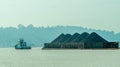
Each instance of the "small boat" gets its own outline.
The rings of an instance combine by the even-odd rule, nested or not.
[[[25,41],[24,43],[24,39],[19,39],[18,43],[15,45],[15,49],[31,49],[31,46],[27,46],[26,43]]]

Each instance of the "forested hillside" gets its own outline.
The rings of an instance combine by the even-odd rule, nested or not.
[[[104,38],[109,41],[119,41],[120,43],[120,33],[115,34],[115,33],[111,31],[107,31],[97,30],[80,27],[72,26],[63,26],[47,27],[35,27],[31,24],[26,27],[24,25],[20,24],[19,24],[17,28],[13,27],[5,27],[7,28],[0,27],[0,47],[13,47],[17,42],[19,38],[24,38],[25,40],[26,41],[33,46],[40,46],[44,43],[52,41],[52,40],[62,33],[68,33],[72,34],[77,32],[80,33],[85,32],[92,33],[90,32],[95,32],[102,36]]]

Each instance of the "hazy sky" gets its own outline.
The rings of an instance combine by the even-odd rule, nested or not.
[[[16,26],[19,24],[23,24],[25,25],[32,24],[36,26],[46,26],[50,25],[51,26],[60,25],[64,25],[81,26],[96,29],[108,30],[112,30],[116,32],[120,32],[120,0],[0,0],[0,26],[6,27],[11,26]]]

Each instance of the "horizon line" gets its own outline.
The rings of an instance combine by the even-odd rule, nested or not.
[[[10,28],[11,27],[16,28],[20,28],[18,26],[20,25],[24,27],[25,28],[29,27],[30,26],[39,28],[40,27],[47,28],[51,27],[49,28],[56,27],[63,27],[61,26],[66,27],[82,27],[83,28],[95,30],[106,31],[116,33],[114,34],[120,33],[120,32],[116,32],[112,30],[99,29],[92,28],[88,27],[81,26],[69,25],[53,25],[41,26],[37,26],[33,24],[23,25],[25,24],[19,24],[15,26],[0,26],[0,28]]]

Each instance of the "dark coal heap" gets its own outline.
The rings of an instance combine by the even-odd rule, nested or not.
[[[90,34],[86,32],[82,33],[83,34],[76,33],[72,35],[70,34],[63,34],[63,33],[56,38],[56,39],[51,42],[52,43],[70,43],[70,42],[74,43],[85,42],[83,43],[97,42],[103,42],[104,43],[109,42],[103,38],[99,35],[97,33],[93,32]]]
[[[57,37],[56,39],[51,42],[52,43],[57,43],[66,42],[64,41],[72,36],[73,35],[69,34],[66,34],[66,35],[62,33],[62,34]]]
[[[74,34],[64,42],[73,42],[73,40],[74,40],[80,36],[80,34],[78,33],[76,33]]]
[[[92,42],[101,42],[105,43],[108,42],[108,41],[104,39],[99,35],[96,33],[94,32],[92,33],[83,39],[81,42],[87,43]]]
[[[83,33],[73,40],[72,42],[80,42],[90,34],[86,32]]]

